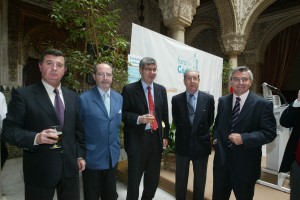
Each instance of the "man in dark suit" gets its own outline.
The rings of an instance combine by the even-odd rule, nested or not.
[[[289,128],[293,128],[288,142],[285,151],[279,172],[290,172],[290,184],[291,188],[290,197],[291,200],[300,200],[300,189],[299,191],[300,185],[300,89],[298,93],[298,98],[285,109],[282,114],[280,118],[280,124],[285,127]]]
[[[139,196],[139,185],[142,177],[144,174],[144,190],[141,199],[148,200],[153,199],[159,182],[161,157],[163,147],[168,145],[169,122],[168,115],[168,107],[166,89],[162,86],[153,82],[156,76],[157,70],[157,66],[156,62],[153,58],[145,57],[140,62],[139,67],[139,71],[141,75],[141,80],[131,84],[125,85],[122,92],[123,100],[123,108],[124,138],[125,148],[128,158],[128,177],[127,200],[137,200]],[[162,131],[162,120],[166,124],[163,133]]]
[[[85,133],[85,138],[87,150],[86,155],[86,169],[82,174],[84,194],[84,200],[99,200],[100,196],[103,200],[117,200],[116,179],[116,166],[118,162],[120,154],[120,131],[122,116],[122,106],[123,100],[121,95],[110,88],[113,79],[112,66],[106,63],[101,63],[94,66],[94,70],[93,77],[97,85],[97,86],[86,92],[80,95],[80,108],[81,118],[83,122]]]
[[[199,71],[195,69],[190,69],[184,73],[184,83],[186,87],[186,91],[173,97],[172,100],[172,114],[176,129],[175,136],[176,158],[176,189],[175,191],[177,200],[186,200],[186,195],[190,161],[192,161],[194,174],[193,195],[194,200],[204,200],[204,195],[206,180],[207,167],[208,157],[211,152],[210,134],[209,130],[213,123],[214,119],[214,100],[213,96],[200,91],[199,92],[200,76]]]
[[[234,68],[230,76],[230,84],[234,90],[233,94],[226,95],[219,99],[217,114],[213,131],[213,142],[215,149],[215,153],[213,171],[213,200],[228,200],[232,189],[237,200],[248,200],[253,199],[255,184],[261,174],[261,158],[262,152],[261,148],[264,144],[272,142],[276,137],[276,121],[273,112],[273,103],[257,95],[249,90],[253,80],[253,75],[249,68],[243,66]]]
[[[58,200],[67,200],[65,199],[79,200],[79,170],[85,170],[85,156],[84,133],[79,114],[78,105],[78,98],[77,94],[61,86],[60,82],[66,70],[65,59],[61,51],[53,49],[48,49],[42,55],[39,62],[39,66],[42,77],[42,81],[33,85],[13,91],[11,100],[9,104],[7,116],[3,122],[2,139],[16,146],[24,149],[23,154],[23,167],[25,187],[25,200],[52,200],[56,189]],[[48,127],[59,124],[62,128],[63,137],[60,143],[61,148],[53,148],[53,144],[57,143],[58,137],[54,130]],[[58,109],[64,116],[56,113],[57,104],[62,104],[63,108]],[[59,103],[55,100],[60,98]]]

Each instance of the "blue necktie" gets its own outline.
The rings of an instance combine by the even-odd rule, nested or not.
[[[190,94],[189,97],[187,104],[188,108],[190,123],[193,124],[194,117],[195,113],[194,104],[194,95],[192,94]]]
[[[103,97],[104,103],[109,117],[110,113],[110,101],[109,97],[107,93],[104,93]]]

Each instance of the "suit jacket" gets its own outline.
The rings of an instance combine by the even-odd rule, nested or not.
[[[145,124],[137,124],[137,120],[139,116],[149,113],[148,108],[146,97],[140,80],[134,83],[129,84],[123,87],[122,93],[123,99],[123,116],[122,116],[124,124],[124,143],[126,152],[130,156],[135,154],[140,148],[141,141],[143,133],[145,130]],[[169,139],[169,130],[168,107],[166,89],[161,85],[153,83],[154,90],[154,94],[155,114],[158,125],[158,131],[161,142],[161,150],[163,146],[162,143],[162,138]],[[164,131],[162,129],[162,121],[164,121],[165,125]]]
[[[109,169],[110,165],[110,158],[111,160],[111,166],[115,166],[119,160],[120,152],[120,129],[122,117],[122,106],[123,100],[121,95],[115,91],[111,90],[110,95],[110,117],[108,115],[105,105],[97,87],[95,87],[90,90],[84,93],[80,97],[80,110],[81,118],[83,122],[85,133],[86,149],[87,147],[86,159],[87,167],[91,169],[98,170],[102,170]]]
[[[43,84],[41,82],[30,86],[12,91],[12,98],[9,104],[7,116],[3,124],[2,139],[11,144],[24,149],[23,154],[23,161],[24,181],[29,184],[42,187],[54,187],[60,179],[63,169],[65,177],[72,177],[78,175],[78,168],[77,157],[85,157],[84,133],[79,114],[78,105],[78,97],[76,93],[67,89],[62,86],[62,92],[65,104],[65,117],[63,129],[62,149],[50,149],[50,145],[46,144],[34,145],[34,141],[36,134],[54,125],[60,124],[56,115],[54,107]]]
[[[292,103],[284,110],[280,118],[280,124],[285,127],[288,128],[294,127],[291,134],[286,147],[283,158],[280,168],[280,172],[289,172],[292,164],[295,159],[295,154],[297,146],[298,141],[300,138],[300,107],[293,107],[293,103]]]
[[[176,154],[188,157],[194,160],[198,159],[202,157],[207,156],[211,153],[210,134],[209,130],[213,123],[214,119],[214,100],[213,96],[200,91],[199,90],[198,94],[196,110],[194,118],[193,125],[191,125],[189,118],[189,114],[187,106],[186,92],[177,95],[172,98],[172,114],[174,123],[176,127],[175,138]]]
[[[273,102],[266,100],[252,92],[250,92],[243,106],[238,119],[237,120],[234,132],[240,133],[243,141],[243,145],[234,145],[229,149],[228,136],[231,132],[232,106],[232,102],[233,94],[231,94],[224,96],[219,99],[218,109],[214,127],[214,131],[213,140],[217,139],[217,144],[215,144],[215,150],[216,156],[219,156],[222,164],[224,164],[230,149],[232,157],[230,165],[230,169],[236,177],[244,178],[246,180],[256,180],[260,177],[261,167],[261,158],[262,152],[261,148],[264,144],[272,142],[276,137],[276,121],[273,112]]]

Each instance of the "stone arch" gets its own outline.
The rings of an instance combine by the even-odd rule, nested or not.
[[[272,39],[280,32],[286,28],[295,24],[300,23],[300,15],[298,14],[299,15],[291,16],[287,17],[279,21],[270,28],[261,38],[261,39],[258,44],[258,49],[256,55],[256,60],[261,63],[264,63],[264,55],[267,48]]]
[[[194,25],[186,32],[186,36],[185,37],[186,44],[190,45],[191,43],[198,34],[202,31],[206,29],[212,29],[218,31],[219,29],[219,23],[212,19],[204,19],[196,25]],[[219,39],[219,35],[218,33],[218,37]]]

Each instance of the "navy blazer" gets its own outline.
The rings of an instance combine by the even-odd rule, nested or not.
[[[188,110],[187,103],[186,92],[181,93],[172,97],[172,110],[173,122],[175,123],[176,129],[175,138],[176,154],[183,156],[189,157],[191,159],[198,159],[202,157],[207,156],[211,153],[210,134],[209,130],[213,123],[214,119],[214,99],[212,95],[199,91],[198,94],[196,110],[193,125],[190,123]]]
[[[84,133],[79,114],[78,105],[78,95],[74,92],[63,87],[61,88],[65,104],[65,117],[63,129],[63,140],[62,138],[63,154],[60,149],[50,149],[50,145],[46,144],[34,145],[34,141],[36,134],[54,125],[59,124],[53,105],[42,82],[13,91],[11,100],[8,107],[8,112],[3,124],[2,139],[11,144],[24,149],[23,154],[23,161],[24,181],[29,184],[42,187],[54,187],[61,178],[62,170],[67,177],[77,176],[79,172],[77,160],[78,157],[85,157]]]
[[[295,154],[297,146],[298,141],[300,138],[300,107],[292,107],[293,103],[291,103],[283,112],[280,118],[280,124],[285,127],[288,128],[294,127],[291,134],[286,147],[283,158],[280,168],[280,172],[289,172],[292,164],[295,159]]]
[[[105,105],[99,91],[97,87],[95,87],[88,91],[87,91],[80,95],[80,110],[81,118],[83,122],[85,133],[86,149],[87,147],[86,158],[86,166],[91,169],[98,170],[102,170],[109,169],[110,163],[109,164],[111,158],[111,165],[114,167],[117,163],[119,159],[120,153],[120,131],[122,115],[122,108],[123,100],[122,96],[118,93],[112,90],[110,92],[110,115],[108,115]]]
[[[276,121],[273,112],[273,103],[261,97],[250,91],[241,111],[236,124],[234,132],[240,133],[243,141],[243,145],[234,145],[230,148],[228,148],[228,136],[231,132],[232,106],[233,93],[222,97],[220,96],[215,124],[213,130],[213,140],[217,139],[217,143],[215,145],[215,158],[220,159],[222,165],[227,158],[227,152],[232,150],[232,163],[230,163],[230,170],[232,170],[232,174],[238,177],[243,178],[246,180],[256,180],[260,177],[261,171],[261,160],[262,152],[261,148],[264,144],[272,142],[276,137]]]
[[[146,97],[142,85],[141,80],[138,81],[127,85],[123,87],[122,94],[124,102],[123,103],[123,116],[122,116],[124,124],[124,143],[126,152],[130,156],[135,154],[138,150],[141,143],[142,135],[145,129],[145,124],[137,124],[137,120],[140,115],[149,114],[148,107]],[[154,92],[155,114],[158,125],[158,130],[161,143],[161,150],[163,146],[162,138],[169,139],[169,128],[168,107],[167,96],[165,87],[164,86],[154,83],[153,82]],[[165,125],[164,131],[162,129],[162,121],[164,121]]]

